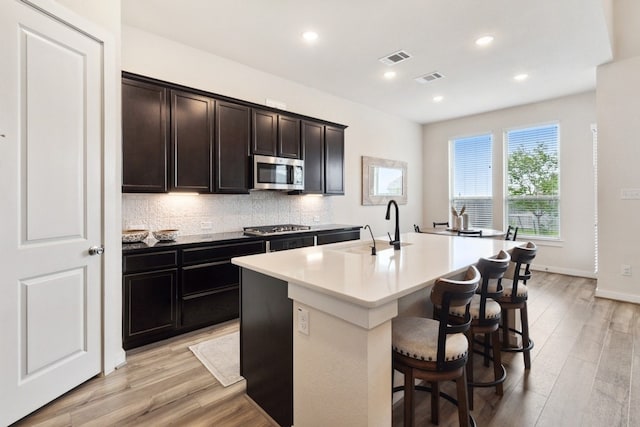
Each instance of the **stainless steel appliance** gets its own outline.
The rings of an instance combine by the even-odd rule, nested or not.
[[[258,155],[253,155],[253,161],[254,165],[253,172],[253,188],[265,190],[304,190],[304,160]]]
[[[291,224],[284,224],[282,225],[258,226],[244,228],[244,234],[248,235],[265,237],[266,245],[266,251],[271,252],[315,245],[315,235],[304,234],[305,231],[309,231],[312,227],[308,226]],[[296,233],[304,233],[299,235]]]

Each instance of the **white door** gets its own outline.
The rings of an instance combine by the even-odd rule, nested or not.
[[[101,182],[102,122],[102,51],[99,43],[71,26],[16,0],[3,0],[0,9],[0,193],[0,382],[0,425],[6,425],[26,415],[93,376],[101,372],[101,325],[102,257],[89,255],[89,247],[102,245],[102,186]]]

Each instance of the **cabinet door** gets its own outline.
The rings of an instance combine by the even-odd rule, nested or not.
[[[321,194],[324,192],[324,126],[318,123],[307,121],[302,121],[301,128],[302,146],[304,163],[304,171],[305,175],[304,182],[304,193]]]
[[[295,118],[279,115],[278,118],[278,151],[277,155],[280,157],[292,158],[301,159],[300,150],[300,120]]]
[[[127,349],[152,342],[172,335],[177,326],[177,269],[164,270],[145,273],[124,275],[123,280],[123,347]]]
[[[278,123],[277,118],[277,114],[266,111],[253,109],[252,112],[253,127],[252,144],[252,153],[255,154],[271,156],[276,156],[277,150],[277,129]]]
[[[210,98],[189,93],[171,90],[171,189],[201,192],[212,192],[213,131],[214,101]]]
[[[325,131],[325,194],[344,195],[344,130],[336,127],[326,126]]]
[[[222,193],[249,193],[249,158],[250,136],[250,108],[227,102],[217,101],[216,106],[216,131],[215,145],[216,149],[215,162],[215,191]]]
[[[140,82],[124,78],[122,82],[122,147],[123,151],[122,166],[122,192],[166,192],[168,181],[167,176],[169,128],[167,97],[167,89],[153,84]]]

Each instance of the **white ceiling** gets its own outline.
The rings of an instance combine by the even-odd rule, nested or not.
[[[122,0],[123,23],[157,34],[284,78],[421,123],[433,122],[542,100],[594,89],[596,66],[611,60],[611,50],[601,0],[231,0]],[[383,65],[378,59],[401,49],[410,53],[413,58],[392,66]],[[414,78],[434,71],[442,73],[445,78],[426,84],[415,83]],[[319,33],[319,38],[312,46],[304,42],[300,35],[310,28]],[[491,45],[482,49],[475,45],[475,39],[488,33],[496,38]],[[392,68],[398,75],[394,80],[383,79],[383,73]],[[526,72],[530,78],[520,83],[513,80],[513,75]],[[436,95],[443,95],[444,101],[435,104],[432,99]]]

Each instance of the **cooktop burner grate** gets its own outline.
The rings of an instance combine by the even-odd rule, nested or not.
[[[295,232],[311,230],[310,226],[290,224],[283,224],[281,225],[258,226],[248,227],[244,227],[244,234],[249,235],[268,235],[288,233]]]

